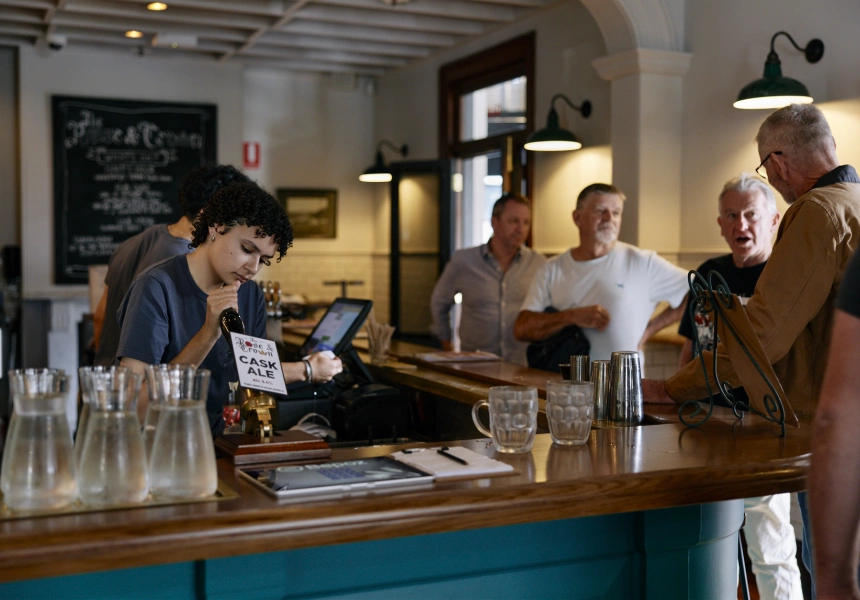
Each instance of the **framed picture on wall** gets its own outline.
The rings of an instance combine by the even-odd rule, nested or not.
[[[329,189],[278,188],[277,193],[278,199],[283,205],[292,225],[295,238],[336,238],[337,190]]]

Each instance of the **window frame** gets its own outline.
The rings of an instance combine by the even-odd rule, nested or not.
[[[521,148],[529,134],[534,130],[535,72],[535,32],[524,35],[442,66],[439,72],[439,158],[462,158],[481,154],[496,149],[501,149],[504,157],[506,150],[505,138],[512,137],[515,153]],[[523,130],[496,135],[478,140],[460,141],[461,116],[460,111],[460,96],[522,76],[526,76],[526,124]],[[526,168],[531,169],[530,160]],[[529,184],[532,177],[526,177]]]

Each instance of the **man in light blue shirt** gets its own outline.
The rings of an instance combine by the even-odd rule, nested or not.
[[[516,340],[513,335],[513,324],[535,273],[546,262],[543,256],[524,245],[529,233],[531,221],[531,205],[522,197],[506,194],[494,204],[491,222],[493,234],[487,244],[457,251],[446,266],[434,289],[431,300],[433,319],[432,332],[447,350],[451,349],[452,334],[449,315],[456,293],[462,293],[462,314],[459,330],[462,351],[479,350],[494,353],[511,363],[526,365],[526,344]]]

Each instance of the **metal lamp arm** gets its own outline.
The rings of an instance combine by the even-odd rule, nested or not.
[[[390,149],[404,157],[408,156],[408,146],[405,144],[399,147],[395,145],[389,140],[382,140],[378,142],[377,148],[377,152],[380,153],[383,146],[387,146]]]
[[[583,118],[587,118],[590,116],[592,107],[590,101],[584,100],[581,106],[576,106],[565,94],[558,93],[553,96],[551,100],[551,105],[550,112],[555,111],[554,107],[556,100],[561,99],[573,109],[581,113]]]
[[[799,46],[795,41],[790,34],[784,31],[777,31],[772,37],[770,45],[770,54],[775,55],[775,41],[779,35],[784,35],[797,50],[804,53],[806,60],[811,63],[816,63],[822,58],[824,51],[824,47],[823,43],[820,39],[814,38],[804,47]]]

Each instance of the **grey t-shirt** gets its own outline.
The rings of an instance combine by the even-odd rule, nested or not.
[[[195,284],[188,267],[187,258],[183,255],[166,260],[143,273],[133,282],[119,309],[118,318],[121,329],[117,358],[128,357],[149,364],[170,363],[200,329],[205,321],[207,295]],[[229,344],[222,335],[199,367],[210,370],[211,376],[207,405],[210,424],[215,425],[229,391],[229,381],[239,381]],[[239,287],[239,312],[244,322],[246,335],[266,338],[266,313],[263,293],[252,280]]]
[[[182,254],[188,254],[191,250],[189,240],[171,235],[164,223],[150,227],[122,243],[110,258],[108,272],[104,280],[108,290],[104,323],[95,359],[95,365],[107,366],[114,365],[120,333],[120,329],[117,320],[117,311],[134,278],[149,267],[168,258]]]

